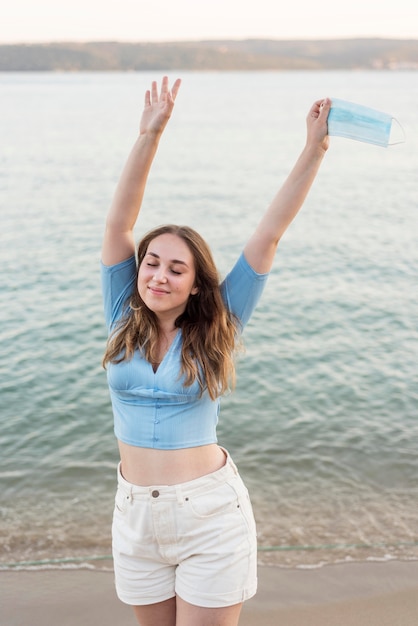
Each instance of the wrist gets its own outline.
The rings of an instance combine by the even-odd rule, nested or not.
[[[147,148],[157,147],[162,133],[155,132],[151,131],[147,131],[143,132],[140,132],[137,138],[137,144],[143,148]]]
[[[328,137],[327,135],[321,143],[313,142],[315,143],[307,142],[305,146],[304,151],[308,157],[314,160],[322,160],[327,152],[329,145]]]
[[[139,132],[139,136],[152,141],[157,140],[161,137],[162,133],[162,129],[156,130],[158,129],[142,129],[140,128]]]

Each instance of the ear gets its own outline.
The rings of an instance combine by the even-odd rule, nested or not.
[[[190,295],[195,295],[199,292],[199,288],[196,286],[194,287],[193,287],[190,293]]]

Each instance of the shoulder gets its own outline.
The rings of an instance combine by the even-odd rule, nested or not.
[[[259,300],[269,275],[268,273],[259,273],[254,270],[248,262],[244,253],[241,253],[235,264],[221,284],[221,291],[226,307],[239,318],[243,327],[247,323]]]
[[[119,263],[112,265],[105,265],[102,261],[100,264],[102,292],[105,317],[106,323],[109,329],[122,314],[124,304],[131,295],[133,291],[136,279],[137,270],[135,256],[131,257]]]

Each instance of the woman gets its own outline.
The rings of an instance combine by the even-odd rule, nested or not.
[[[138,216],[149,171],[162,134],[172,112],[181,80],[177,80],[170,91],[167,77],[163,77],[160,94],[155,81],[147,92],[138,136],[120,178],[107,219],[102,252],[102,274],[105,314],[110,335],[104,360],[107,370],[120,456],[112,533],[116,587],[119,598],[133,607],[140,626],[237,626],[243,602],[256,592],[256,543],[255,524],[248,495],[230,455],[217,444],[216,433],[220,397],[234,380],[233,356],[241,333],[260,297],[280,239],[300,208],[312,184],[328,146],[327,123],[330,100],[315,101],[307,118],[307,142],[294,168],[259,223],[236,264],[220,286],[210,251],[202,238],[192,229],[170,225],[158,228],[145,236],[138,246],[136,263],[133,230]]]

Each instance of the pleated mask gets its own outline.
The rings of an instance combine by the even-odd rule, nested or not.
[[[384,147],[404,142],[405,136],[403,129],[398,120],[389,114],[355,103],[335,98],[331,98],[331,106],[328,118],[328,134],[347,138]],[[399,140],[391,141],[392,127],[393,121],[398,125],[397,134],[401,131]]]

